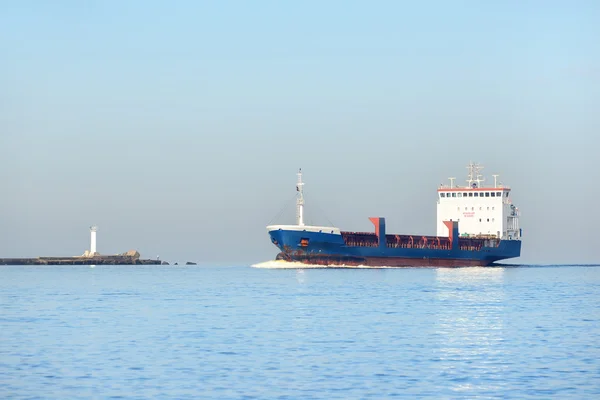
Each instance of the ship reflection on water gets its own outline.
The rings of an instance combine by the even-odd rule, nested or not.
[[[505,302],[504,278],[505,268],[462,268],[460,269],[436,269],[438,310],[433,317],[433,335],[436,351],[434,360],[438,367],[440,376],[454,383],[453,391],[470,391],[474,389],[493,390],[501,388],[505,374],[509,367],[506,362],[507,345],[504,334]],[[484,387],[478,387],[478,382],[485,382]]]

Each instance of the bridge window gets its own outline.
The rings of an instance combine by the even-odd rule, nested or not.
[[[445,197],[445,193],[440,193],[440,197],[443,198]]]
[[[478,197],[479,193],[477,192],[475,192],[474,195],[474,197]]]
[[[495,192],[491,192],[491,197],[495,197],[496,192],[495,194]]]
[[[473,193],[471,192],[470,191],[468,195],[470,196],[468,197],[473,197]]]
[[[463,197],[467,197],[467,193],[463,193]]]
[[[508,197],[509,193],[510,192],[505,192],[506,194],[505,198],[506,197]]]
[[[489,192],[485,192],[485,197],[489,197],[490,195],[490,193]]]
[[[501,197],[501,192],[498,192],[496,193],[497,197]]]
[[[452,197],[456,197],[456,193],[452,193]]]
[[[457,193],[457,197],[461,198],[462,197],[462,193]]]

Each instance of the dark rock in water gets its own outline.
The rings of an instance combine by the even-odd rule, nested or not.
[[[168,265],[170,264],[166,261],[162,261],[161,265]]]
[[[174,265],[178,265],[177,261],[176,263],[175,261]]]
[[[192,262],[188,261],[187,263],[186,261],[186,265],[198,265],[194,262]]]

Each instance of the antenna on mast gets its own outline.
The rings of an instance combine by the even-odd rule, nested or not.
[[[304,220],[303,215],[304,207],[303,188],[304,184],[302,181],[302,172],[300,167],[298,175],[298,179],[296,187],[297,193],[297,225],[304,226]]]
[[[494,188],[497,188],[497,178],[499,175],[497,174],[492,175],[494,178]]]
[[[468,171],[467,182],[469,187],[473,188],[480,187],[482,182],[485,180],[482,175],[480,171],[484,168],[477,163],[470,162],[467,167]]]

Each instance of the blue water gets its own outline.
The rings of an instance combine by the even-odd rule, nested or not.
[[[58,267],[0,267],[0,398],[76,399],[80,398],[263,399],[476,398],[549,398],[600,399],[600,268],[575,266],[441,269],[315,270],[154,266],[142,267],[80,266]]]

